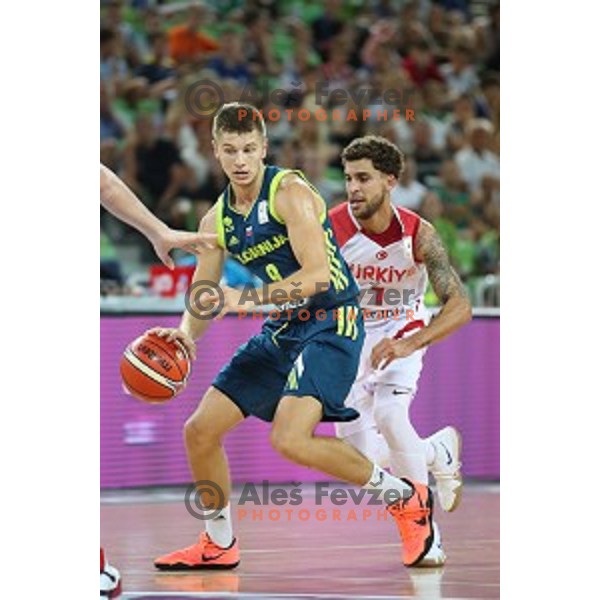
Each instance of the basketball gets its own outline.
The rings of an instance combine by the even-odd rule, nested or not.
[[[172,399],[185,388],[191,367],[188,355],[183,345],[176,341],[169,341],[154,334],[145,334],[129,344],[123,354],[120,364],[120,370],[123,383],[127,392],[141,400],[152,403],[160,403]]]

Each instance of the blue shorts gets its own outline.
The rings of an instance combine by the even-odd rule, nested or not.
[[[245,416],[253,415],[265,421],[272,421],[280,399],[285,396],[312,396],[323,404],[322,421],[350,422],[360,416],[354,409],[344,407],[344,403],[356,378],[365,334],[361,312],[357,303],[351,301],[341,306],[327,310],[321,309],[311,313],[306,320],[295,319],[283,322],[266,321],[260,332],[239,348],[228,364],[222,368],[212,385],[229,397],[241,410]]]

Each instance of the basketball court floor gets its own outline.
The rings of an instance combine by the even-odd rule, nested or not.
[[[498,485],[470,484],[465,486],[461,506],[452,514],[435,511],[434,517],[440,526],[448,561],[444,567],[429,569],[406,569],[401,562],[399,535],[393,520],[379,507],[350,503],[334,505],[329,498],[317,505],[313,484],[304,484],[314,492],[304,489],[300,506],[270,504],[261,506],[239,504],[241,488],[235,487],[231,502],[235,534],[240,538],[241,564],[233,571],[172,573],[156,571],[151,561],[156,557],[194,542],[204,523],[191,516],[184,503],[185,488],[145,491],[103,492],[101,508],[101,538],[111,563],[118,567],[123,577],[123,599],[166,598],[174,600],[189,598],[290,600],[395,599],[451,600],[500,598],[499,535],[500,494]]]

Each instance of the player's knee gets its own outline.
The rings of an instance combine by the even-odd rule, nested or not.
[[[399,421],[397,415],[394,414],[394,411],[383,411],[379,414],[374,415],[374,419],[378,430],[383,437],[388,441],[388,445],[393,440],[394,447],[402,446],[404,427],[398,427]]]
[[[376,401],[373,413],[373,418],[378,429],[382,432],[395,429],[399,422],[403,423],[409,420],[409,409],[412,398],[412,394],[408,389],[405,393],[393,395],[395,388],[391,388],[384,394],[379,394]]]
[[[377,429],[381,432],[388,430],[391,425],[392,419],[390,418],[397,409],[386,407],[375,407],[373,414],[373,418],[377,427]]]
[[[215,438],[208,423],[203,419],[193,415],[186,421],[184,428],[184,436],[186,447],[191,450],[193,450],[197,453],[201,453],[209,450],[219,443]]]
[[[304,455],[306,446],[305,441],[300,435],[291,431],[274,427],[271,432],[270,438],[273,448],[284,457],[295,462],[302,462]]]

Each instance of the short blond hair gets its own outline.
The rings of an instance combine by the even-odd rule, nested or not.
[[[238,102],[231,102],[223,105],[218,111],[214,117],[212,131],[213,139],[221,131],[233,133],[249,133],[256,129],[262,136],[266,137],[267,133],[263,117],[258,109],[252,105]]]

